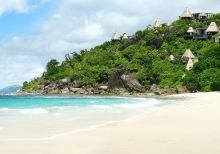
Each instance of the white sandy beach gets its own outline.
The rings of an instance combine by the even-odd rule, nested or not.
[[[217,93],[208,93],[186,94],[172,97],[186,98],[184,100],[174,104],[170,104],[151,109],[143,115],[130,120],[119,123],[114,123],[92,130],[75,133],[69,133],[57,136],[53,138],[47,138],[40,140],[0,140],[0,154],[149,154],[220,154],[220,93],[216,92]]]

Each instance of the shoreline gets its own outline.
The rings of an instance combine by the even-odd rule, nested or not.
[[[104,126],[98,127],[89,131],[85,131],[71,134],[66,134],[60,135],[50,140],[32,141],[0,141],[0,153],[9,154],[30,154],[28,153],[36,154],[40,153],[45,154],[61,154],[59,153],[68,154],[76,153],[79,154],[103,154],[101,153],[110,154],[144,154],[148,153],[155,154],[182,154],[191,153],[208,154],[206,153],[218,154],[220,151],[219,143],[220,139],[220,126],[219,122],[220,118],[220,106],[219,102],[220,98],[220,92],[213,92],[209,93],[199,93],[162,96],[162,98],[180,98],[180,101],[174,103],[170,103],[160,106],[152,108],[137,117],[122,122],[109,124]]]

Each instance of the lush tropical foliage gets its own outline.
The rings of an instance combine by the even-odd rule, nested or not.
[[[191,25],[195,28],[207,28],[210,23],[214,20],[220,27],[220,14],[217,14],[207,21],[185,20],[179,20],[174,22],[169,26],[154,29],[150,26],[143,30],[135,33],[134,39],[106,42],[89,50],[83,50],[79,52],[74,52],[65,56],[65,60],[60,63],[57,60],[53,59],[46,65],[46,71],[41,77],[37,78],[30,82],[26,82],[22,85],[24,89],[28,89],[33,88],[45,80],[49,80],[53,82],[57,82],[61,79],[69,77],[76,79],[78,85],[83,86],[96,86],[100,84],[106,84],[108,81],[109,75],[121,65],[126,66],[126,70],[128,74],[134,74],[135,76],[146,89],[149,89],[153,83],[158,84],[160,88],[168,87],[177,88],[185,86],[191,91],[209,91],[220,90],[220,44],[214,42],[214,36],[208,40],[200,40],[184,39],[187,30]],[[199,60],[191,71],[186,71],[186,64],[181,61],[181,57],[186,49],[191,49],[193,53]],[[176,58],[176,61],[171,63],[169,57],[169,53],[173,53]]]

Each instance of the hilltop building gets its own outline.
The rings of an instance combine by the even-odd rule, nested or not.
[[[158,19],[155,21],[154,28],[158,28],[162,27],[162,25],[159,19]]]
[[[220,43],[220,36],[216,36],[215,38],[215,42],[218,43]]]
[[[193,69],[194,63],[192,59],[190,58],[188,61],[186,68],[186,70],[190,71],[191,70]]]
[[[188,7],[183,11],[183,12],[181,16],[180,15],[180,19],[183,19],[194,20],[192,19],[197,20],[207,20],[213,16],[215,14],[211,13],[207,13],[203,11],[198,13],[191,13],[191,12]]]
[[[180,19],[190,19],[188,20],[193,19],[193,16],[191,12],[188,7],[183,11],[183,12],[181,16],[180,15]]]
[[[176,59],[174,55],[171,53],[170,56],[170,60],[171,62],[175,62]]]
[[[187,31],[185,37],[184,35],[185,39],[203,40],[206,40],[210,38],[214,35],[218,34],[220,32],[219,28],[215,22],[211,22],[211,23],[208,28],[196,28],[194,31],[193,27],[189,27],[189,29]]]
[[[125,32],[122,36],[122,39],[129,39],[130,38]]]
[[[187,49],[183,55],[182,57],[182,61],[185,63],[187,63],[186,68],[187,70],[191,70],[193,68],[194,64],[198,62],[198,58],[195,57],[190,49]]]
[[[115,33],[114,32],[111,40],[113,41],[117,41],[129,39],[132,37],[130,36],[129,36],[125,33],[122,35],[116,32]]]
[[[184,54],[183,53],[182,59],[186,58],[187,59],[195,59],[195,57],[190,49],[187,49]]]
[[[160,23],[162,22],[158,19],[157,19],[154,24],[153,27],[155,28],[159,28],[168,26],[168,23]]]
[[[112,41],[116,41],[121,40],[121,35],[119,33],[115,32],[112,37]]]
[[[219,28],[215,22],[211,22],[211,23],[207,29],[206,32],[208,35],[214,35],[219,33],[219,31],[220,33]]]

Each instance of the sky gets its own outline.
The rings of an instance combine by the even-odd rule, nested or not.
[[[220,4],[219,0],[174,0],[145,0],[72,0],[0,0],[0,88],[5,87],[10,85],[21,84],[25,81],[29,81],[34,78],[40,76],[45,70],[45,66],[49,60],[55,58],[62,62],[65,55],[74,51],[78,51],[82,49],[89,49],[103,42],[111,39],[113,32],[126,33],[132,36],[136,31],[144,29],[147,25],[152,25],[157,18],[164,22],[170,22],[177,19],[182,13],[185,7],[189,7],[192,12],[201,12],[203,11],[216,13],[220,13]]]

